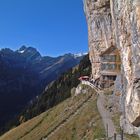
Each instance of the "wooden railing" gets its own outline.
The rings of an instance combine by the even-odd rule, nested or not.
[[[101,92],[101,89],[100,89],[90,82],[88,81],[82,80],[82,82],[81,80],[82,84],[90,86],[92,88],[97,92]]]

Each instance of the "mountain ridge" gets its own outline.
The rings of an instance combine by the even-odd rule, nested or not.
[[[48,112],[53,112],[53,109],[56,108],[62,104],[64,103],[67,107],[67,100],[72,100],[69,102],[73,102],[75,100],[79,100],[79,96],[75,99],[71,96],[75,96],[73,94],[73,90],[75,90],[77,86],[80,82],[78,78],[82,75],[90,75],[91,71],[91,65],[89,60],[88,55],[81,60],[80,64],[64,73],[58,79],[47,86],[43,93],[34,100],[15,120],[15,122],[11,122],[11,127],[9,128],[12,128],[19,125],[20,124],[24,126],[24,122],[29,121],[33,119],[33,124],[34,122],[34,117],[36,118],[37,115],[37,119],[40,115],[40,114],[48,110]],[[84,103],[83,101],[85,100],[86,102],[86,98],[91,94],[89,93],[90,94],[80,95],[83,96],[80,100]],[[77,105],[76,101],[74,105],[73,103],[73,107],[77,106]],[[24,136],[21,135],[20,138],[22,139]],[[81,105],[81,102],[78,107],[78,109]],[[65,112],[65,107],[63,107],[63,108]],[[68,111],[67,113],[70,113],[71,111],[70,112]],[[55,117],[57,118],[56,114]],[[32,130],[31,128],[30,133]],[[62,113],[60,112],[59,112],[60,114]],[[1,136],[0,140],[2,138]],[[50,123],[52,122],[47,122]],[[28,135],[28,132],[27,133]]]
[[[12,50],[8,48],[2,49],[0,51],[0,68],[1,66],[0,73],[0,115],[2,116],[0,120],[0,126],[3,126],[6,121],[13,118],[16,115],[33,99],[37,96],[42,93],[42,92],[49,83],[58,78],[61,74],[79,63],[83,56],[78,58],[74,58],[74,56],[69,54],[53,58],[54,57],[45,56],[41,56],[41,55],[35,48],[31,47],[22,46],[22,47],[15,51]]]

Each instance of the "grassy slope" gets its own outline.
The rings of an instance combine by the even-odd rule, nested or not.
[[[71,96],[71,89],[78,86],[77,85],[81,82],[77,79],[81,76],[84,75],[90,75],[91,71],[91,66],[88,55],[86,55],[80,63],[80,64],[73,68],[69,70],[60,76],[56,81],[52,82],[40,96],[36,99],[31,102],[33,103],[26,107],[23,112],[19,114],[16,118],[7,123],[3,129],[0,133],[0,135],[10,130],[11,128],[16,127],[24,122],[25,122],[37,116],[55,106],[61,102],[65,100]]]
[[[39,140],[46,136],[52,130],[59,124],[68,117],[71,113],[71,112],[75,112],[82,104],[83,102],[89,98],[93,94],[92,98],[87,102],[85,106],[83,106],[80,108],[78,113],[60,129],[51,137],[48,139],[59,140],[79,140],[83,139],[94,140],[94,139],[104,137],[104,132],[103,125],[96,106],[97,95],[88,87],[82,87],[87,89],[87,94],[82,94],[73,98],[73,97],[70,98],[64,101],[46,112],[24,123],[18,127],[13,129],[1,137],[0,136],[0,140]]]

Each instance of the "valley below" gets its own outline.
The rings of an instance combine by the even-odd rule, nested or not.
[[[89,52],[76,54],[68,53],[57,57],[43,56],[40,54],[38,50],[32,47],[23,46],[18,49],[14,50],[6,48],[0,50],[0,134],[0,140],[140,140],[140,0],[83,0],[83,12],[84,12],[87,24]],[[76,33],[84,33],[80,25],[80,29],[78,32],[76,27],[72,35],[65,31],[65,36],[70,35],[67,42],[63,36],[60,40],[63,38],[62,44],[70,45],[72,36],[76,37]],[[83,48],[80,46],[71,46],[70,50],[76,51],[76,47],[80,47],[81,51]],[[73,10],[70,13],[66,10],[69,14],[64,16],[69,19],[66,25],[71,21],[69,15]],[[59,41],[53,38],[52,42]],[[57,48],[53,53],[57,54]],[[81,43],[83,38],[78,38],[79,39]],[[52,23],[49,25],[53,25],[56,21]],[[61,31],[59,31],[60,37],[61,35]],[[73,16],[77,14],[76,11]],[[70,25],[66,28],[69,29]],[[58,24],[59,26],[64,24]],[[50,29],[54,29],[56,26]]]
[[[37,99],[40,94],[42,94],[48,84],[55,80],[63,73],[74,66],[76,66],[80,61],[83,57],[84,56],[78,56],[71,54],[66,54],[62,56],[56,57],[57,58],[46,56],[41,56],[41,55],[35,48],[31,47],[22,46],[21,48],[15,51],[12,50],[7,48],[0,51],[0,116],[1,114],[0,123],[0,131],[2,132],[6,130],[7,130],[8,125],[10,125],[19,114],[20,113]]]

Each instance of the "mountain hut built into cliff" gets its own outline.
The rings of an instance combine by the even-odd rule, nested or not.
[[[116,77],[119,73],[120,75],[121,68],[121,64],[120,53],[118,49],[114,46],[113,45],[106,50],[100,54],[101,62],[101,76],[102,74],[101,79],[102,85],[104,84],[109,86],[109,85],[113,84],[116,79]]]

